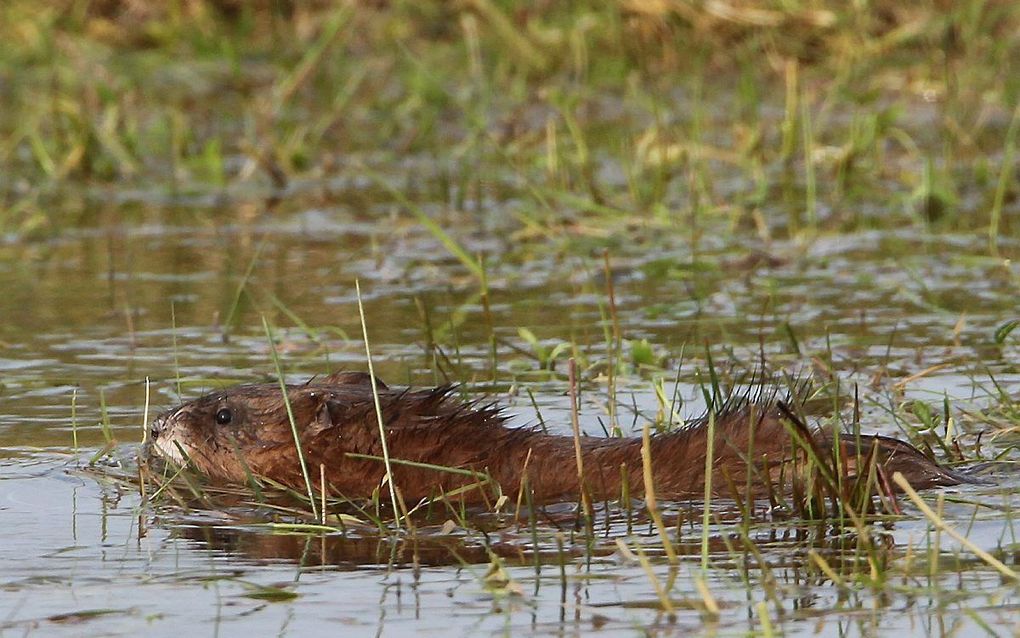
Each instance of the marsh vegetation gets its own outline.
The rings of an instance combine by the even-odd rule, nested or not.
[[[339,627],[361,633],[504,634],[821,634],[1013,635],[1017,610],[1020,396],[1018,309],[1020,205],[1016,151],[1020,114],[1020,6],[1007,1],[896,2],[306,2],[10,0],[0,8],[0,633],[66,635],[157,632],[315,634]],[[163,408],[234,383],[366,369],[366,332],[376,374],[392,385],[458,384],[462,397],[499,401],[516,424],[583,436],[633,436],[676,428],[716,407],[731,392],[790,391],[810,425],[896,435],[949,465],[984,466],[994,482],[910,495],[748,502],[724,498],[657,503],[631,498],[537,506],[522,491],[467,509],[452,499],[396,504],[387,495],[356,501],[271,485],[218,486],[190,470],[138,462],[145,422]]]

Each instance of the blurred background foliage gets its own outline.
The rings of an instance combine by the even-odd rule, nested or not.
[[[0,14],[0,231],[44,235],[81,220],[95,201],[180,202],[182,197],[214,194],[219,202],[285,195],[330,199],[322,184],[383,173],[389,185],[381,194],[463,208],[470,201],[512,201],[532,221],[579,212],[603,218],[695,220],[705,213],[724,212],[762,234],[912,224],[1001,234],[1016,226],[1015,141],[1020,79],[1020,5],[1007,0],[849,1],[650,0],[509,2],[500,0],[331,2],[266,0],[6,0]]]

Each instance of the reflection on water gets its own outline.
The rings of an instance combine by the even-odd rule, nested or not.
[[[615,550],[597,550],[590,556],[574,545],[564,556],[551,549],[542,553],[538,576],[525,543],[511,534],[489,533],[489,547],[502,557],[503,577],[494,583],[481,533],[424,531],[418,538],[385,539],[363,532],[324,535],[265,532],[233,520],[228,510],[138,516],[138,494],[68,469],[67,459],[49,456],[22,470],[2,473],[0,505],[5,524],[4,569],[0,590],[5,613],[2,627],[18,632],[37,630],[47,635],[128,634],[142,626],[162,632],[255,632],[314,633],[324,622],[361,632],[447,631],[531,633],[625,630],[637,624],[679,636],[702,626],[701,597],[688,575],[698,572],[697,530],[687,534],[674,597],[675,617],[661,613],[644,570]],[[832,636],[895,629],[919,634],[944,625],[964,632],[976,627],[963,609],[980,609],[982,621],[1008,627],[1018,607],[1011,587],[976,563],[955,566],[957,588],[925,588],[923,576],[906,579],[899,598],[870,588],[839,589],[823,573],[805,568],[806,549],[812,547],[826,555],[832,568],[844,576],[862,571],[852,538],[778,522],[751,531],[758,553],[726,550],[726,543],[740,545],[735,515],[717,531],[711,547],[716,559],[706,581],[724,612],[716,627],[730,631],[755,631],[757,604],[772,587],[783,591],[781,615],[795,632],[799,620],[811,621],[800,630]],[[907,520],[872,539],[884,548],[878,555],[888,565],[923,560],[924,524]],[[628,538],[653,548],[655,532],[640,524]],[[657,561],[654,573],[663,581],[671,576],[669,567]],[[946,511],[964,525],[970,508]],[[977,523],[973,537],[983,539],[990,523]],[[627,537],[618,519],[609,535]],[[915,546],[913,559],[902,551],[907,541]],[[566,508],[553,518],[567,524]],[[610,549],[612,540],[601,538],[598,546]]]
[[[447,378],[495,390],[520,424],[540,422],[561,433],[569,424],[562,360],[543,373],[536,345],[523,340],[517,328],[529,327],[546,353],[565,340],[577,344],[584,374],[582,428],[595,436],[608,426],[605,404],[606,286],[601,253],[592,258],[527,249],[468,218],[448,226],[471,254],[485,253],[490,295],[483,304],[473,275],[421,226],[387,215],[383,222],[342,210],[283,211],[250,223],[215,223],[205,216],[141,211],[131,224],[104,220],[50,242],[0,244],[0,629],[13,635],[156,634],[321,634],[325,625],[364,634],[433,634],[630,632],[636,626],[675,636],[706,628],[728,634],[761,630],[759,601],[786,633],[833,635],[897,631],[963,635],[981,625],[1010,628],[1017,608],[1016,590],[979,562],[957,560],[955,543],[940,537],[940,571],[930,587],[927,574],[935,538],[917,517],[889,523],[875,539],[883,566],[902,586],[872,589],[851,579],[870,573],[846,529],[802,529],[778,518],[742,532],[723,506],[713,524],[706,584],[723,612],[707,625],[694,575],[700,573],[700,509],[677,507],[667,519],[682,536],[674,618],[661,612],[650,576],[615,545],[618,538],[649,553],[659,582],[670,577],[656,534],[645,520],[629,529],[617,512],[589,549],[573,535],[576,518],[571,507],[541,522],[538,561],[527,524],[444,530],[441,523],[401,537],[357,531],[324,535],[270,532],[228,508],[145,511],[131,483],[73,470],[104,445],[103,421],[118,443],[105,471],[113,477],[133,472],[149,378],[150,413],[215,387],[273,374],[260,315],[276,326],[285,366],[294,381],[335,368],[364,368],[353,282],[361,280],[377,371],[391,384],[431,384]],[[628,340],[646,340],[669,371],[684,357],[679,388],[685,417],[701,410],[696,369],[703,366],[706,341],[718,364],[757,362],[760,347],[777,367],[830,371],[861,394],[866,428],[895,433],[894,402],[952,400],[958,428],[982,428],[976,410],[1020,389],[1014,340],[997,346],[990,335],[1015,309],[1016,265],[963,256],[984,249],[969,238],[951,238],[953,258],[932,241],[891,233],[820,239],[808,251],[776,241],[761,260],[739,261],[730,256],[753,246],[721,233],[703,241],[695,264],[683,239],[661,238],[653,252],[613,255],[612,275],[621,334]],[[1018,563],[1010,513],[1019,507],[1016,479],[1005,475],[995,488],[972,486],[947,493],[946,515],[980,545]],[[661,411],[654,387],[635,370],[620,379],[621,406],[616,416],[626,432]],[[809,547],[853,581],[841,587],[811,565]],[[988,457],[1011,444],[1006,433],[981,441]],[[505,574],[488,579],[495,556]],[[893,393],[894,382],[925,372]]]

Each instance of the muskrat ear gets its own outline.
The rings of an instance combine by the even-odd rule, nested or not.
[[[322,380],[317,382],[326,385],[349,385],[362,386],[371,388],[372,384],[372,376],[365,372],[347,371],[337,371],[323,378]],[[380,390],[389,390],[388,386],[378,378],[375,379],[376,387]]]

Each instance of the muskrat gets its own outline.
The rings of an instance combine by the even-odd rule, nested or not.
[[[377,380],[376,386],[386,434],[394,484],[406,502],[452,493],[466,503],[483,503],[492,493],[469,487],[490,476],[511,499],[526,485],[535,504],[579,499],[580,490],[573,437],[546,434],[531,427],[507,427],[505,414],[496,406],[458,400],[449,386],[420,390],[394,390]],[[916,489],[972,482],[967,475],[939,465],[905,442],[878,435],[835,434],[809,428],[781,401],[746,401],[723,411],[714,418],[712,493],[723,497],[760,498],[789,488],[807,465],[807,457],[833,460],[845,479],[866,475],[865,463],[876,465],[877,482],[895,490],[888,478],[899,470]],[[179,463],[186,459],[213,480],[242,483],[257,475],[303,491],[306,485],[280,384],[241,385],[204,396],[161,415],[151,424],[151,440],[158,453]],[[327,493],[352,498],[370,497],[383,483],[385,472],[371,377],[364,373],[342,372],[285,387],[311,482],[319,491],[321,470]],[[650,437],[653,485],[658,498],[677,500],[704,497],[709,427],[705,418],[688,427]],[[643,495],[642,438],[580,437],[586,491],[592,500],[619,499],[625,483],[633,496]]]

